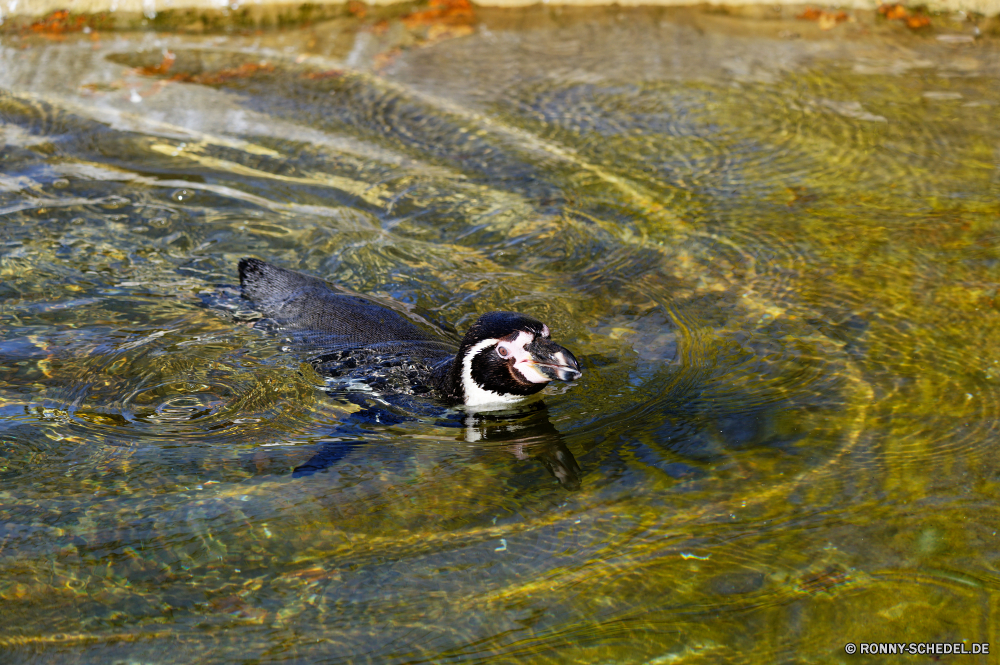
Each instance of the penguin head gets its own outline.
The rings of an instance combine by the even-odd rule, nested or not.
[[[462,342],[457,359],[459,389],[466,406],[514,403],[542,390],[552,380],[573,380],[582,376],[578,362],[570,351],[551,341],[548,327],[534,318],[511,312],[496,311],[488,313],[480,317],[467,332]]]

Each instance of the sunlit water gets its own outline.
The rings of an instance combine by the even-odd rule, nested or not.
[[[1000,265],[1000,52],[991,38],[941,40],[900,30],[869,38],[796,40],[688,15],[585,13],[567,18],[529,10],[530,21],[499,11],[451,38],[390,48],[380,27],[316,45],[324,27],[248,38],[115,34],[51,41],[5,36],[0,51],[0,630],[3,662],[231,663],[236,662],[841,662],[845,642],[1000,642],[997,637],[1000,351],[996,330]],[[430,409],[381,417],[313,371],[303,354],[224,290],[247,254],[397,300],[452,335],[492,308],[514,309],[543,319],[584,365],[581,381],[547,389],[543,407],[499,418]],[[328,457],[315,474],[292,473],[319,453]]]

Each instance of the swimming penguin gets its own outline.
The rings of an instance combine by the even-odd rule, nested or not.
[[[520,402],[541,391],[552,380],[572,381],[582,376],[578,361],[570,351],[551,341],[549,327],[527,315],[503,311],[485,313],[471,326],[458,347],[425,330],[405,316],[372,297],[360,295],[308,275],[278,267],[254,258],[245,258],[238,262],[242,294],[283,331],[290,333],[313,354],[310,359],[319,372],[349,382],[363,382],[375,390],[413,395],[431,393],[452,404],[463,404],[470,407],[503,408]]]

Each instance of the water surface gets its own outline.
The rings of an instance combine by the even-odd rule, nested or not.
[[[930,34],[875,22],[812,39],[788,32],[800,23],[739,21],[692,12],[538,11],[479,13],[434,38],[413,22],[315,25],[278,33],[200,37],[151,33],[106,33],[53,40],[7,34],[0,43],[0,583],[0,653],[17,663],[652,662],[842,662],[845,642],[996,642],[1000,349],[996,340],[1000,255],[1000,53],[993,38],[942,18]],[[280,332],[255,325],[251,308],[219,290],[237,281],[235,264],[248,254],[398,301],[433,325],[460,334],[481,313],[502,307],[540,317],[583,363],[582,380],[548,388],[542,406],[498,420],[460,413],[375,415],[317,374]],[[328,461],[315,474],[292,473],[324,450]]]

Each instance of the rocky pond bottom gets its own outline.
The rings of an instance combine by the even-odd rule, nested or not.
[[[407,42],[405,18],[348,29],[336,22],[261,34],[200,36],[146,32],[0,37],[0,652],[5,663],[844,662],[853,642],[993,642],[1000,594],[1000,346],[997,341],[1000,276],[1000,49],[995,38],[962,26],[930,32],[850,24],[802,35],[785,26],[694,11],[491,11]],[[373,383],[325,381],[290,342],[232,293],[238,259],[250,255],[397,301],[447,334],[460,334],[483,311],[511,308],[542,319],[582,363],[583,379],[547,388],[542,402],[506,415],[387,406]]]

